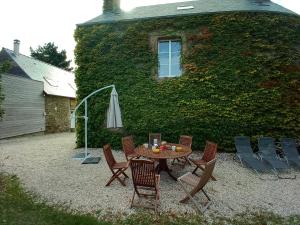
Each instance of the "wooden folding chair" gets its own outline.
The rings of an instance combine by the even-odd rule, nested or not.
[[[153,146],[154,144],[154,139],[157,139],[157,144],[160,145],[161,141],[161,134],[159,133],[149,133],[149,145]]]
[[[193,138],[192,136],[182,135],[181,135],[179,140],[179,144],[185,145],[186,146],[190,148],[191,148],[192,144],[192,138]],[[182,163],[183,168],[187,163],[190,165],[191,165],[191,164],[188,158],[186,157],[183,157],[179,158],[173,159],[172,164],[176,163],[174,162],[176,161]]]
[[[134,145],[133,138],[132,136],[128,136],[126,137],[122,137],[122,147],[125,154],[125,156],[127,160],[128,161],[132,159],[133,158],[139,158],[139,155],[134,151],[135,147]]]
[[[217,150],[217,144],[216,144],[212,142],[206,141],[206,144],[205,149],[203,155],[201,159],[193,159],[189,158],[189,159],[192,163],[196,165],[196,167],[192,173],[197,175],[196,172],[198,168],[199,168],[204,171],[204,169],[209,161],[215,159]],[[216,181],[216,179],[213,175],[211,176],[212,180]]]
[[[180,203],[186,203],[190,200],[192,200],[192,202],[195,206],[197,211],[200,212],[204,213],[205,211],[211,203],[211,200],[207,193],[204,190],[205,185],[207,184],[212,174],[213,170],[215,166],[216,159],[214,159],[207,163],[203,173],[200,177],[193,174],[189,172],[178,178],[178,182],[182,187],[186,194],[186,198],[185,196],[181,201],[180,199]],[[196,201],[195,196],[199,191],[202,191],[208,201],[201,210],[199,206]],[[189,192],[185,185],[186,184],[192,187],[192,188]]]
[[[129,161],[125,162],[116,162],[116,161],[112,153],[111,146],[108,144],[103,147],[103,151],[108,165],[113,175],[105,186],[109,186],[114,179],[117,179],[123,186],[127,186],[125,184],[125,179],[128,178],[129,178],[125,173],[124,171],[129,167]],[[124,179],[122,180],[120,177],[120,175],[124,175]]]
[[[160,195],[159,182],[160,184],[160,175],[156,174],[155,171],[154,162],[149,160],[132,159],[130,164],[132,172],[132,176],[134,188],[134,191],[133,196],[131,202],[131,207],[136,206],[140,206],[153,209],[157,212],[157,207],[159,203]],[[138,205],[134,204],[135,193],[136,194],[137,194],[140,199],[141,197],[148,198],[154,198],[155,200],[154,205],[155,203],[154,207],[143,205]]]

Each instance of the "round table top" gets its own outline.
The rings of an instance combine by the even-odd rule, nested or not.
[[[148,158],[157,159],[173,159],[187,156],[191,154],[192,152],[191,148],[187,146],[179,144],[168,143],[165,145],[180,147],[182,147],[182,150],[177,152],[178,151],[166,150],[162,150],[158,153],[154,153],[151,149],[152,148],[145,148],[144,145],[142,145],[138,146],[135,150],[135,152],[141,156]]]

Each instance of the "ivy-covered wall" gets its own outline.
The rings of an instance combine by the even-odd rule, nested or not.
[[[0,71],[0,121],[3,116],[3,112],[4,112],[3,108],[2,104],[3,105],[2,101],[3,102],[2,85],[2,81],[1,77],[2,75]]]
[[[105,115],[109,100],[109,91],[92,98],[89,103],[89,146],[99,147],[110,142],[114,148],[120,148],[122,135],[133,134],[137,143],[146,142],[149,132],[162,132],[162,139],[176,143],[180,134],[193,135],[193,149],[201,149],[207,139],[216,142],[222,150],[233,151],[233,137],[237,135],[248,135],[254,137],[261,135],[266,135],[278,138],[282,136],[299,137],[300,131],[300,16],[265,13],[226,13],[137,21],[79,27],[76,29],[75,36],[77,43],[75,55],[78,67],[76,71],[76,81],[78,89],[78,102],[92,91],[110,84],[115,84],[118,91],[123,120],[124,128],[117,132],[104,129]],[[181,36],[184,47],[182,61],[184,73],[181,77],[169,79],[157,79],[157,69],[158,59],[153,44],[153,36]],[[77,131],[78,146],[84,145],[84,136],[83,121],[79,120]]]
[[[1,80],[2,76],[1,75],[7,72],[7,70],[8,72],[11,66],[11,63],[8,61],[3,61],[5,62],[0,63],[0,121],[3,117],[4,112],[3,105],[4,96],[3,94],[2,79]]]

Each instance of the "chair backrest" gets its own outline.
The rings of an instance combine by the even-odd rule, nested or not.
[[[154,145],[153,141],[155,140],[153,139],[157,139],[157,142],[159,146],[161,142],[161,134],[159,133],[149,133],[149,145]]]
[[[258,143],[259,153],[263,155],[264,156],[275,157],[276,159],[277,155],[276,152],[275,139],[270,137],[262,137],[258,139]]]
[[[134,145],[133,138],[132,136],[128,136],[126,137],[122,137],[122,147],[124,152],[126,156],[126,159],[128,155],[135,153],[134,151],[135,147]]]
[[[253,154],[253,150],[251,146],[250,139],[249,137],[245,136],[237,136],[234,138],[235,142],[235,147],[237,151],[237,153],[242,154],[251,154],[251,155]]]
[[[192,139],[193,137],[191,136],[181,135],[179,140],[179,144],[181,144],[191,148],[192,144]]]
[[[204,152],[202,159],[207,162],[211,161],[211,160],[215,159],[217,150],[217,144],[214,143],[209,141],[206,141],[206,144]]]
[[[111,146],[109,144],[105,144],[107,145],[103,146],[103,151],[108,165],[112,170],[113,165],[117,164],[116,163],[115,159],[112,153]]]
[[[212,159],[214,160],[209,161],[206,165],[203,173],[200,178],[198,183],[192,190],[190,194],[193,196],[203,188],[205,187],[205,186],[208,182],[211,177],[215,166],[216,160],[217,159]]]
[[[147,160],[133,159],[132,159],[130,163],[132,174],[133,183],[136,190],[137,187],[156,187],[155,174],[154,161]]]
[[[295,158],[299,157],[299,153],[298,152],[296,143],[295,139],[289,138],[283,138],[282,137],[281,142],[282,149],[287,158]]]

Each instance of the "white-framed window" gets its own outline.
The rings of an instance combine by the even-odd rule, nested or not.
[[[158,70],[158,77],[177,77],[181,75],[182,74],[181,63],[181,40],[176,39],[173,40],[158,40],[158,59],[159,63]]]

